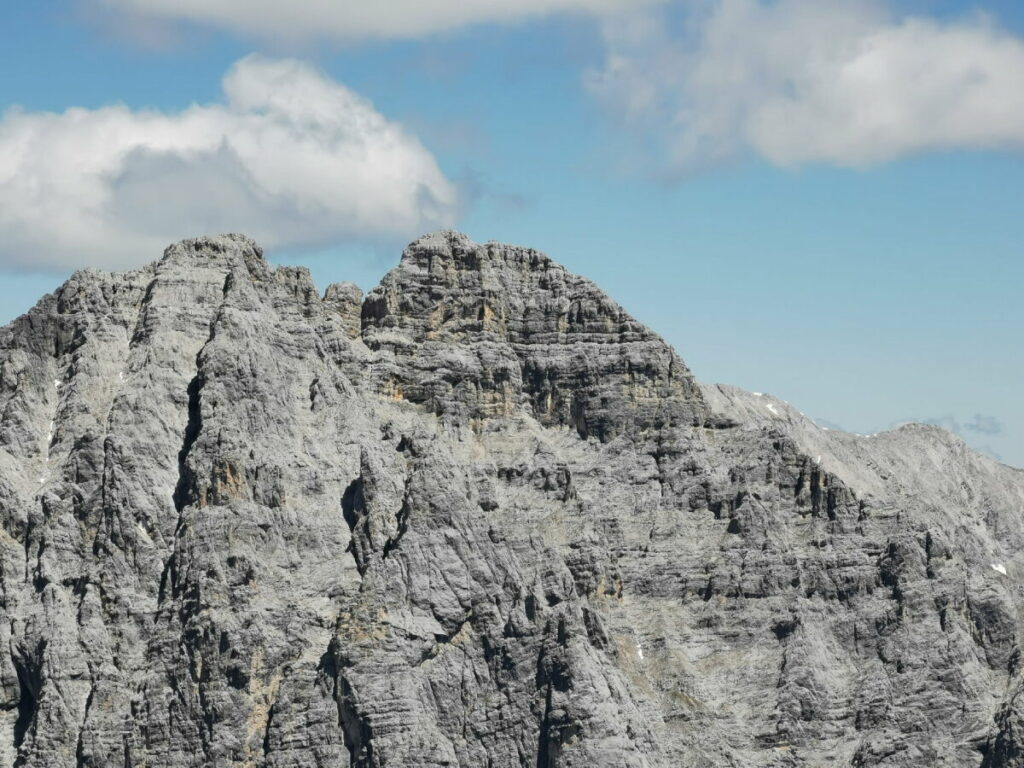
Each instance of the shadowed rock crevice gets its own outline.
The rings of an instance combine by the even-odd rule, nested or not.
[[[45,640],[40,640],[37,646],[29,651],[17,649],[12,656],[11,660],[16,671],[19,690],[16,707],[17,716],[13,729],[13,746],[17,751],[24,742],[30,729],[35,723],[44,681],[43,674],[43,661],[47,643]],[[16,766],[24,764],[20,755],[19,760],[15,762]]]
[[[83,720],[82,725],[79,731],[76,747],[76,766],[79,768],[84,768],[92,763],[91,758],[87,757],[85,746],[86,725],[88,721],[89,714],[94,700],[95,690],[94,683],[90,688],[88,696],[85,703]]]
[[[366,503],[363,494],[363,477],[358,477],[347,486],[341,500],[343,518],[348,527],[350,535],[347,551],[351,553],[360,575],[364,575],[369,565],[367,550],[361,525],[366,512]]]
[[[388,538],[385,542],[382,551],[382,558],[387,558],[393,550],[398,547],[402,538],[406,533],[408,529],[410,510],[408,495],[403,500],[402,505],[398,512],[396,517],[397,529],[394,535]]]
[[[181,449],[178,454],[178,479],[174,492],[174,506],[179,513],[187,506],[195,501],[195,476],[188,464],[188,458],[202,430],[201,393],[204,383],[204,377],[200,372],[190,382],[187,389],[188,403],[187,409],[188,419],[184,433]]]

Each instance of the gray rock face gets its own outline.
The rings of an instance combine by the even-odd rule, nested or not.
[[[349,283],[318,293],[304,269],[269,267],[254,243],[239,235],[184,241],[147,269],[119,274],[83,271],[0,334],[0,764],[14,766],[356,766],[561,766],[1024,766],[1024,692],[1019,650],[1024,630],[1024,473],[974,453],[950,433],[916,424],[869,438],[822,430],[780,400],[724,387],[699,385],[673,350],[588,283],[533,250],[487,243],[445,231],[414,242],[393,271],[365,298]]]

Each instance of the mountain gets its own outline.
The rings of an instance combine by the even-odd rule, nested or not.
[[[439,232],[412,242],[396,268],[365,298],[353,284],[331,285],[321,296],[304,268],[270,267],[253,241],[236,235],[186,240],[138,272],[80,272],[0,333],[0,765],[39,768],[106,766],[366,767],[981,766],[1024,766],[1024,699],[1020,649],[1024,630],[1024,473],[973,452],[948,431],[916,424],[866,438],[822,429],[777,398],[697,382],[675,351],[596,288],[536,251]]]

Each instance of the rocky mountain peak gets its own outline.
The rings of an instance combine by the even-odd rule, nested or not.
[[[443,274],[453,269],[477,272],[489,272],[497,270],[509,270],[523,272],[554,270],[564,271],[563,267],[557,264],[546,255],[534,249],[499,243],[494,241],[478,244],[463,233],[452,230],[440,230],[423,236],[410,243],[403,252],[401,265],[411,265],[427,270],[437,269]]]
[[[685,365],[663,340],[632,317],[589,280],[574,275],[536,250],[494,243],[476,244],[464,235],[446,230],[418,239],[406,249],[401,262],[365,299],[362,310],[362,338],[373,350],[387,352],[398,364],[389,370],[384,386],[416,402],[430,402],[438,412],[459,403],[458,411],[473,420],[523,410],[545,424],[572,425],[583,435],[605,440],[629,430],[700,421],[706,415],[701,395]]]
[[[933,429],[907,427],[869,437],[823,430],[777,397],[697,382],[673,350],[594,285],[532,250],[442,232],[419,239],[365,299],[354,284],[336,283],[320,295],[302,267],[271,268],[249,238],[231,235],[181,241],[152,266],[126,273],[83,271],[0,334],[0,765],[27,768],[114,766],[297,768],[417,766],[424,768],[627,768],[713,767],[1016,768],[1024,759],[1024,597],[1024,476]]]
[[[162,259],[157,263],[157,267],[209,268],[229,270],[233,268],[242,268],[253,275],[267,276],[273,270],[265,260],[262,248],[252,239],[244,234],[227,234],[186,239],[172,244],[164,251]]]

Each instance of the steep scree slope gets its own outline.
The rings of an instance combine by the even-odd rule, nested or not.
[[[1024,474],[979,455],[942,430],[914,425],[868,439],[820,429],[780,401],[724,387],[699,386],[674,351],[595,288],[535,251],[441,232],[410,244],[400,263],[366,299],[348,283],[317,293],[305,269],[269,267],[254,242],[238,235],[183,241],[148,268],[126,273],[81,272],[0,333],[0,764],[28,768],[103,766],[374,766],[574,766],[1024,766],[1024,698],[1020,655],[1024,559]]]

